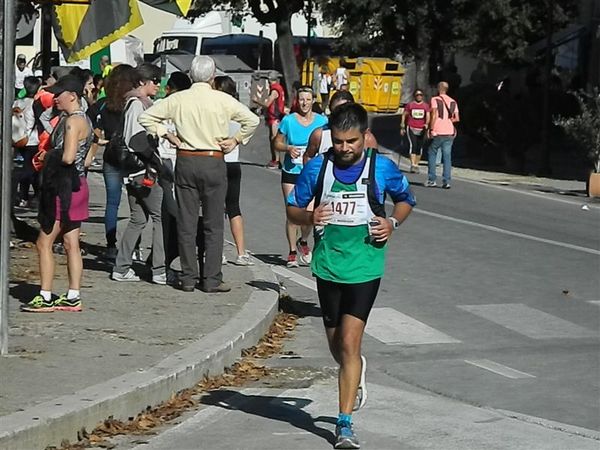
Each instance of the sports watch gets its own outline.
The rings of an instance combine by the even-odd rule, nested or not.
[[[400,224],[398,220],[397,219],[393,217],[389,217],[388,219],[391,223],[394,230],[398,229]]]

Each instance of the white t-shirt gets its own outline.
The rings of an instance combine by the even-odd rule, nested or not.
[[[336,70],[336,75],[335,73],[336,79],[336,87],[339,91],[342,85],[347,84],[348,80],[347,75],[347,71],[345,67],[338,67]]]
[[[239,145],[228,154],[224,155],[224,159],[226,163],[239,162]],[[238,122],[231,121],[229,125],[229,135],[234,136],[240,130],[241,126]]]
[[[30,68],[26,66],[22,71],[17,68],[15,70],[15,88],[20,89],[24,88],[24,80],[26,77],[33,76],[33,72]]]
[[[328,74],[320,74],[319,92],[322,94],[328,94],[329,92],[329,86],[331,83],[331,76]]]

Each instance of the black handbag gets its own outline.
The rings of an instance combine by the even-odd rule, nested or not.
[[[131,151],[125,143],[123,136],[119,133],[118,133],[112,137],[106,147],[104,155],[104,161],[113,166],[128,174],[140,171],[146,169],[146,164],[136,153]]]
[[[125,141],[123,134],[125,119],[125,115],[132,102],[128,102],[121,115],[121,119],[120,126],[117,132],[115,132],[106,146],[103,157],[103,160],[112,166],[119,169],[124,173],[134,173],[146,169],[146,163],[140,158],[138,154],[130,150]]]

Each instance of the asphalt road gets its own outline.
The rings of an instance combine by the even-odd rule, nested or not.
[[[600,207],[581,210],[581,202],[553,195],[539,196],[455,179],[449,191],[422,187],[426,175],[409,175],[419,206],[391,239],[385,277],[362,344],[369,361],[370,400],[364,411],[357,414],[356,423],[365,448],[434,448],[571,449],[598,448],[598,441],[575,437],[559,430],[577,426],[585,437],[600,431],[600,332]],[[272,264],[293,300],[291,307],[303,316],[294,338],[285,348],[297,357],[272,359],[268,364],[284,372],[278,387],[271,382],[240,393],[226,392],[205,398],[206,407],[166,435],[151,440],[140,448],[161,448],[168,441],[170,448],[195,448],[193,442],[202,442],[201,448],[328,448],[337,410],[333,361],[328,354],[309,268],[288,270],[282,265],[287,252],[284,231],[285,217],[278,173],[263,168],[268,156],[263,128],[242,155],[244,159],[242,203],[248,248],[261,259]]]

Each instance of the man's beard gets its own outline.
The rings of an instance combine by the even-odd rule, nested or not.
[[[339,154],[335,154],[335,159],[334,157],[335,162],[337,165],[346,166],[350,166],[355,164],[360,160],[362,156],[362,151],[361,153],[357,155],[352,152],[353,153],[344,154],[344,158],[343,156]]]

